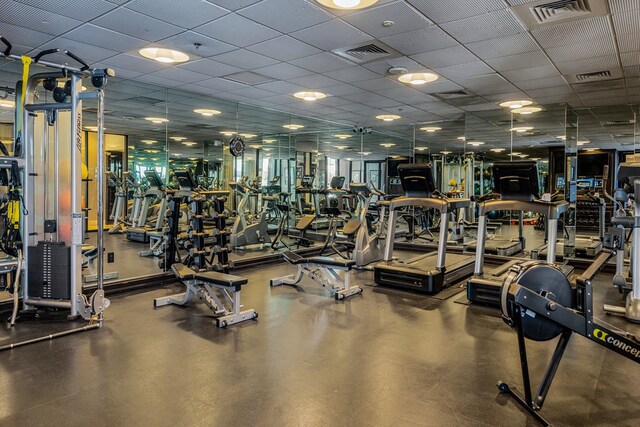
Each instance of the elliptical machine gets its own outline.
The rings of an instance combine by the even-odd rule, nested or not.
[[[230,237],[230,244],[233,249],[240,248],[244,248],[250,245],[263,244],[271,243],[271,239],[268,233],[268,224],[266,220],[266,209],[263,208],[256,221],[252,223],[249,222],[246,211],[250,202],[250,197],[252,192],[256,192],[257,190],[250,188],[248,184],[237,182],[229,182],[230,188],[240,194],[242,197],[237,209],[237,215],[233,225]]]
[[[370,230],[367,217],[368,210],[373,193],[369,188],[366,183],[350,183],[349,187],[351,192],[358,198],[359,221],[360,225],[355,235],[352,259],[356,261],[356,267],[363,267],[375,261],[381,260],[383,255],[383,249],[379,240],[381,228],[375,227],[372,234]]]

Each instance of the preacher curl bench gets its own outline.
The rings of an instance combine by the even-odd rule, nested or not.
[[[296,274],[270,280],[270,286],[287,285],[294,285],[300,282],[305,274],[310,278],[323,287],[327,287],[336,300],[340,300],[350,296],[363,293],[363,291],[359,286],[350,286],[350,272],[352,267],[357,263],[353,260],[336,259],[329,257],[320,256],[306,257],[302,256],[290,251],[283,252],[284,259],[291,264],[296,265],[298,269]],[[344,279],[339,275],[338,271],[344,271]]]
[[[184,305],[191,301],[194,296],[198,297],[214,312],[217,327],[223,328],[230,325],[257,318],[259,314],[252,309],[241,311],[242,306],[240,300],[241,287],[249,281],[245,278],[218,272],[197,272],[181,263],[173,263],[171,268],[175,275],[186,287],[186,292],[169,296],[154,298],[154,307],[159,307],[171,304]]]

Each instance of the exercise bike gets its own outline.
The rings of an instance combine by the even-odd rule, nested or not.
[[[266,215],[267,211],[266,206],[262,210],[257,216],[257,220],[250,222],[248,217],[246,211],[250,202],[251,193],[257,191],[245,183],[237,182],[229,182],[230,188],[242,196],[240,203],[238,204],[237,213],[230,235],[230,244],[233,249],[240,249],[245,248],[250,245],[265,244],[271,243],[271,239],[268,233],[268,224],[266,220]]]

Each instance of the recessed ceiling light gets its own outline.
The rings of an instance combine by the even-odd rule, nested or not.
[[[261,148],[261,145],[255,144],[250,144],[249,146],[250,148],[259,149]]]
[[[154,140],[144,139],[145,140],[141,140],[141,142],[149,145],[156,143],[158,141]]]
[[[509,130],[514,132],[523,133],[529,131],[533,129],[533,127],[529,126],[522,126],[518,127],[513,127]]]
[[[580,146],[585,145],[591,143],[587,140],[579,140],[578,142],[577,140],[577,145]]]
[[[538,107],[524,107],[520,108],[512,109],[511,111],[516,114],[528,115],[542,110],[542,108]]]
[[[544,163],[548,163],[548,160],[542,160],[539,162]]]
[[[245,133],[241,133],[243,134],[238,134],[241,136],[248,139],[251,138],[258,136],[255,134]]]
[[[378,2],[378,0],[315,0],[320,4],[327,7],[337,9],[349,9],[353,10],[368,7]]]
[[[154,154],[159,152],[159,150],[148,149],[144,151],[148,153]]]
[[[357,153],[363,156],[367,156],[371,154],[371,152],[364,152],[362,151]]]
[[[415,73],[407,73],[399,76],[398,79],[400,82],[415,85],[421,85],[430,82],[432,82],[438,79],[438,75],[430,72],[419,72]]]
[[[588,148],[586,149],[585,150],[585,151],[590,152],[596,151],[598,149],[594,148]]]
[[[197,145],[197,142],[182,142],[182,144],[188,146],[192,146]]]
[[[523,153],[517,152],[512,152],[508,154],[511,156],[517,156]]]
[[[542,159],[538,157],[534,157],[529,160],[538,161]]]
[[[191,161],[195,161],[199,159],[197,158],[195,158],[193,157],[188,159]]]
[[[507,107],[513,109],[518,109],[532,104],[533,102],[529,100],[515,100],[513,101],[506,101],[499,104],[499,106],[503,107]]]
[[[343,150],[349,147],[345,145],[336,145],[338,146],[334,146],[339,150]]]
[[[562,135],[558,135],[560,136],[556,136],[557,139],[565,141],[566,140],[566,136]]]
[[[401,116],[397,115],[379,115],[375,118],[384,121],[391,121],[396,120],[401,118]]]
[[[348,161],[352,161],[352,158],[347,158],[344,160]]]
[[[505,148],[493,148],[491,149],[490,150],[490,151],[498,153],[502,152],[506,150]]]
[[[129,144],[128,149],[133,150],[135,150],[135,146],[131,145],[130,146]]]
[[[340,139],[345,139],[353,137],[351,136],[353,135],[343,134],[338,134],[334,135],[334,136]]]
[[[480,141],[471,141],[466,143],[469,145],[476,146],[480,146],[485,144],[484,142]]]
[[[266,143],[272,143],[278,141],[275,139],[263,139],[263,142]]]
[[[441,154],[447,155],[453,153],[450,151],[446,151],[446,150],[444,151],[440,151]]]
[[[465,141],[466,139],[466,137],[462,136],[458,137],[457,136],[457,140],[460,140]]]
[[[263,148],[264,151],[271,151],[274,149],[272,148]]]
[[[221,111],[212,109],[194,109],[193,112],[200,114],[204,116],[211,117],[209,116],[217,115],[221,114]]]
[[[145,120],[150,121],[153,123],[158,124],[165,123],[169,121],[168,119],[159,117],[145,117]]]
[[[180,63],[185,62],[189,60],[189,56],[179,51],[171,49],[149,47],[147,48],[143,48],[138,51],[140,55],[146,58],[154,60],[163,63]]]
[[[283,128],[292,129],[290,130],[295,130],[300,129],[305,127],[303,125],[293,124],[289,124],[287,125],[283,125]]]
[[[236,132],[228,131],[222,131],[219,133],[225,136],[233,136],[235,133]]]
[[[138,157],[138,160],[147,160],[147,158],[145,157]]]
[[[169,138],[171,139],[178,142],[188,139],[186,137],[178,136],[173,136]]]
[[[420,130],[421,130],[432,133],[442,129],[441,127],[431,126],[427,126],[425,127],[421,127]]]
[[[312,91],[302,91],[304,92],[300,92],[294,93],[294,97],[305,100],[306,101],[314,101],[325,98],[327,96],[325,93]]]
[[[518,154],[517,156],[521,158],[525,158],[529,156],[528,154]]]
[[[428,150],[428,147],[415,147],[415,150],[419,151],[423,151]]]
[[[0,100],[0,107],[7,108],[12,108],[15,106],[15,102],[9,100],[4,99]]]
[[[389,148],[396,145],[395,143],[381,143],[380,146],[382,146],[386,148]]]

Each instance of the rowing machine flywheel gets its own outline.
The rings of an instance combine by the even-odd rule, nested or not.
[[[515,304],[505,300],[506,296],[504,290],[508,290],[512,284],[516,284],[548,298],[551,302],[546,309],[553,309],[554,304],[566,307],[572,307],[573,295],[571,284],[565,275],[558,267],[548,264],[544,261],[527,261],[514,266],[503,282],[503,315],[508,319],[514,319],[514,312]],[[536,313],[532,310],[522,306],[521,313],[521,320],[525,337],[537,341],[546,341],[554,338],[562,332],[563,327],[549,319]]]

